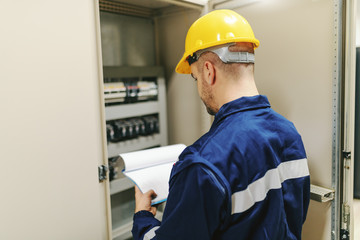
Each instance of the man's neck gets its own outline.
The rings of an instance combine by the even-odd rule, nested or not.
[[[243,97],[248,97],[252,96],[259,95],[259,93],[255,84],[254,80],[249,78],[250,79],[243,79],[239,81],[235,82],[236,84],[227,83],[225,84],[220,88],[218,90],[215,95],[218,108],[220,110],[221,106],[236,99]]]

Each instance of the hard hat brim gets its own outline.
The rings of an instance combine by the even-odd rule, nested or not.
[[[190,74],[191,72],[191,68],[187,60],[185,59],[190,55],[186,55],[186,53],[185,53],[177,65],[175,70],[176,70],[177,73],[184,74]]]

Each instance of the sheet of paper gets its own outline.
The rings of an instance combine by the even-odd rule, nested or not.
[[[121,154],[120,155],[124,162],[125,166],[123,173],[135,183],[143,193],[153,189],[158,196],[154,199],[153,198],[152,204],[156,204],[164,201],[167,199],[169,186],[168,184],[172,168],[181,153],[186,147],[184,144],[173,145],[144,150]]]
[[[144,193],[152,189],[157,194],[156,198],[152,200],[152,204],[156,204],[164,201],[167,199],[169,186],[168,183],[173,165],[174,165],[175,161],[174,162],[166,163],[138,170],[139,171],[124,172],[124,174],[132,180],[140,189]]]
[[[128,172],[139,169],[146,168],[150,166],[157,165],[168,162],[172,162],[176,161],[181,153],[186,147],[184,144],[175,144],[177,145],[172,145],[161,147],[150,149],[138,151],[128,153],[120,154],[120,156],[123,160],[125,165],[125,171]]]

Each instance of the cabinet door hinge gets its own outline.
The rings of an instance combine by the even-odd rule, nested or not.
[[[98,167],[99,181],[100,182],[101,182],[107,179],[107,177],[108,167],[105,165],[101,165]]]
[[[349,238],[350,220],[350,207],[348,204],[344,203],[343,202],[342,209],[342,226],[340,232],[340,239],[343,240],[348,240],[351,238]]]

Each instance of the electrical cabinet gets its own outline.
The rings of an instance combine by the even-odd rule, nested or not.
[[[111,216],[112,226],[112,239],[117,240],[131,238],[132,219],[135,205],[134,196],[134,183],[122,174],[123,164],[118,158],[119,154],[138,150],[167,145],[168,141],[167,116],[166,111],[165,67],[160,66],[159,35],[159,16],[174,13],[183,12],[186,8],[163,2],[152,1],[113,1],[99,0],[100,9],[101,43],[102,51],[104,98],[106,125],[108,164],[109,168]],[[163,206],[159,207],[156,217],[161,219]]]
[[[104,77],[104,83],[105,113],[107,133],[107,147],[109,160],[111,205],[112,219],[113,239],[126,239],[131,237],[132,220],[134,208],[134,184],[122,174],[123,164],[118,161],[118,155],[122,153],[154,147],[167,145],[166,98],[165,84],[163,68],[155,66],[156,67],[104,67],[103,71]],[[161,211],[159,215],[161,218]]]

